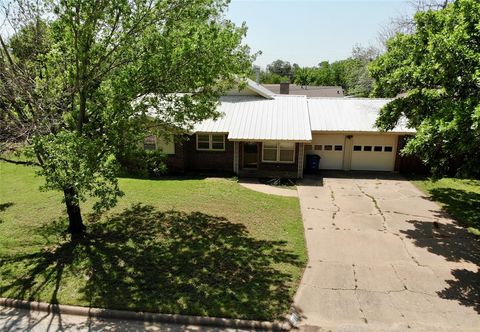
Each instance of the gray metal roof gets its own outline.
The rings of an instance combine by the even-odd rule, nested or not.
[[[312,138],[306,99],[304,96],[274,96],[273,99],[266,99],[261,97],[249,96],[227,96],[221,98],[217,111],[223,115],[218,120],[206,120],[194,127],[194,132],[228,133],[228,139],[241,141],[256,140],[294,141],[303,142],[309,142]]]
[[[356,132],[377,132],[380,130],[375,126],[375,122],[379,114],[381,108],[391,101],[391,99],[352,98],[351,98],[307,98],[311,127],[311,131],[333,131]],[[393,130],[387,132],[396,133],[414,133],[415,130],[407,127],[406,123],[406,119],[402,119]]]

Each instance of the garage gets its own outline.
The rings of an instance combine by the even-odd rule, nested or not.
[[[333,170],[339,170],[343,169],[344,158],[345,140],[345,135],[317,134],[312,134],[312,144],[305,145],[305,154],[314,154],[320,156],[320,169]]]
[[[355,170],[390,171],[394,171],[397,140],[397,135],[380,135],[353,135],[352,141],[351,164],[351,169]]]

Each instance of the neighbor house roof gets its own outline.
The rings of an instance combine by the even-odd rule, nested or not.
[[[311,98],[307,100],[311,126],[311,131],[328,131],[361,132],[378,132],[379,130],[375,125],[376,119],[378,118],[381,108],[391,101],[391,99],[352,98],[351,98]],[[406,119],[402,118],[394,129],[387,132],[392,133],[414,133],[415,130],[407,127]]]
[[[289,84],[289,95],[304,95],[308,97],[343,97],[344,95],[343,88],[340,86],[309,86],[311,85],[304,86],[293,84]],[[279,94],[280,92],[280,84],[263,84],[263,88],[264,87],[274,93]]]
[[[307,106],[306,97],[302,96],[293,96],[284,95],[280,96],[274,96],[273,99],[266,99],[261,97],[249,96],[230,96],[222,97],[217,110],[222,116],[216,120],[206,120],[195,126],[194,132],[228,133],[228,139],[236,141],[263,140],[310,142],[312,138],[308,111]]]

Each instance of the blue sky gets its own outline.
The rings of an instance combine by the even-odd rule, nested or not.
[[[256,64],[263,67],[277,59],[286,60],[304,66],[313,66],[324,60],[333,61],[346,58],[351,54],[352,47],[356,44],[364,45],[377,44],[377,35],[382,26],[388,23],[390,18],[411,12],[412,10],[407,0],[372,0],[368,1],[316,0],[232,0],[226,16],[234,22],[240,24],[245,21],[249,29],[245,42],[255,51],[261,50],[262,54],[257,59]]]

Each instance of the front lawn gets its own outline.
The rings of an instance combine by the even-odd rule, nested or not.
[[[480,180],[447,178],[438,180],[426,179],[417,179],[412,181],[415,185],[430,196],[434,200],[440,203],[448,213],[465,227],[471,227],[480,230]]]
[[[0,297],[27,299],[57,303],[107,308],[268,320],[277,319],[288,310],[306,262],[306,253],[298,199],[261,194],[242,187],[230,179],[186,179],[158,180],[120,179],[120,185],[125,194],[115,209],[102,216],[92,216],[89,202],[83,206],[83,217],[87,220],[88,234],[80,243],[70,243],[65,235],[66,221],[60,193],[38,191],[43,179],[34,176],[34,168],[0,163]]]

